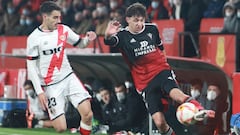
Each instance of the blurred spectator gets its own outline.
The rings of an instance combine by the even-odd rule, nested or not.
[[[78,11],[80,12],[75,13],[74,15],[74,19],[72,27],[75,32],[76,30],[81,24],[83,17],[82,12]]]
[[[14,6],[12,2],[13,1],[8,1],[7,6],[7,11],[4,15],[3,22],[4,20],[4,31],[5,35],[9,35],[10,34],[9,32],[19,23],[20,15]]]
[[[122,2],[118,0],[109,0],[109,3],[110,11],[115,11],[119,9],[125,9],[125,8]],[[123,15],[124,15],[124,14],[123,13]]]
[[[228,2],[230,2],[234,4],[240,1],[240,0],[228,0]]]
[[[4,20],[4,13],[5,15],[4,10],[1,3],[0,4],[0,20]],[[0,21],[0,35],[3,35],[4,33],[4,21]]]
[[[210,0],[210,1],[207,6],[207,8],[204,12],[204,18],[218,18],[223,17],[222,12],[223,7],[226,1],[227,0]]]
[[[35,14],[30,14],[26,16],[26,28],[19,34],[22,35],[29,35],[39,24],[36,19],[35,16]]]
[[[240,29],[240,3],[239,1],[237,5],[236,3],[236,8],[235,5],[231,2],[226,2],[223,9],[224,15],[224,25],[222,30],[221,33],[239,33]]]
[[[149,7],[151,4],[151,0],[123,0],[125,6],[128,6],[134,3],[138,2],[146,6],[147,7]]]
[[[29,35],[39,24],[36,19],[35,16],[36,15],[32,12],[31,7],[24,7],[21,12],[20,19],[17,25],[12,29],[7,32],[7,35],[15,35],[13,36],[22,35]]]
[[[80,11],[84,11],[83,10],[85,7],[84,2],[81,0],[72,0],[72,4],[71,9],[72,10],[76,13]]]
[[[31,6],[33,12],[38,12],[39,10],[39,6],[40,8],[39,4],[40,6],[44,1],[48,1],[46,0],[22,0],[23,2],[27,2],[27,5]]]
[[[100,94],[102,99],[103,105],[103,113],[102,111],[103,117],[103,124],[108,125],[109,127],[109,134],[116,132],[118,131],[115,129],[114,122],[116,122],[127,117],[126,114],[127,116],[126,110],[123,105],[119,104],[116,99],[113,95],[109,89],[104,88],[100,88],[99,91]]]
[[[166,7],[164,7],[163,2],[163,0],[151,0],[151,6],[147,7],[147,11],[148,17],[150,21],[153,20],[168,19],[169,19],[168,13],[168,9],[167,11]]]
[[[166,9],[167,9],[169,18],[172,17],[172,2],[174,1],[170,0],[163,0],[163,4]]]
[[[91,11],[88,9],[84,9],[81,14],[81,12],[76,13],[75,16],[75,24],[76,22],[74,29],[78,34],[84,34],[91,29],[92,25]]]
[[[62,9],[62,23],[67,25],[71,27],[75,24],[75,21],[73,21],[75,17],[75,13],[76,14],[83,11],[85,8],[84,2],[81,0],[60,0],[58,3]]]
[[[200,102],[200,99],[203,93],[202,90],[203,92],[203,81],[199,79],[194,79],[190,82],[191,84],[190,95],[195,99]]]
[[[85,3],[85,8],[87,8],[92,12],[95,8],[96,10],[96,4],[97,0],[86,0]]]
[[[27,28],[26,21],[26,16],[25,15],[21,15],[18,25],[15,26],[14,29],[10,30],[8,33],[8,35],[15,35],[15,36],[19,35],[23,35],[22,32]]]
[[[92,11],[95,12],[96,12],[96,14],[92,13],[95,20],[95,31],[98,36],[101,35],[99,36],[103,36],[105,33],[105,31],[107,27],[109,20],[108,8],[107,7],[103,2],[97,2],[96,5],[96,11]]]
[[[116,10],[110,12],[110,20],[115,20],[120,22],[121,23],[121,27],[126,27],[127,24],[125,23],[127,23],[125,19],[124,12],[125,12],[124,9],[120,8]]]
[[[187,17],[188,11],[188,7],[189,9],[187,2],[186,4],[185,0],[173,0],[172,14],[172,18],[177,20],[182,19],[184,20],[182,21],[185,21]]]
[[[113,128],[116,130],[122,131],[120,130],[130,131],[134,133],[139,133],[139,132],[143,133],[147,133],[147,126],[146,124],[148,120],[147,118],[148,115],[147,110],[143,101],[143,98],[137,93],[135,89],[131,88],[127,89],[124,83],[120,83],[115,85],[114,89],[118,102],[120,102],[121,106],[122,104],[126,110],[127,115],[126,116],[124,119],[119,119],[118,121],[114,121],[112,124]]]
[[[185,23],[185,31],[194,32],[198,32],[200,27],[201,20],[203,16],[203,12],[205,7],[204,8],[204,3],[202,1],[196,0],[189,0],[189,8],[186,22]]]
[[[205,7],[203,1],[199,0],[189,0],[189,8],[188,12],[187,17],[184,23],[185,27],[185,32],[190,32],[193,36],[193,37],[197,44],[198,42],[198,37],[197,33],[199,32],[201,20],[203,16],[203,12]],[[190,36],[185,36],[184,47],[184,56],[187,57],[193,57],[197,56],[196,51],[195,49],[198,49],[196,45],[195,48],[192,40],[191,40]]]
[[[75,12],[71,9],[71,1],[63,0],[59,0],[59,4],[62,9],[62,16],[63,20],[62,18],[62,23],[67,25],[71,27],[71,25],[72,27],[74,22],[73,19],[74,21],[74,16]],[[40,20],[39,22],[41,22]]]
[[[211,83],[208,85],[207,94],[207,100],[205,100],[206,102],[202,105],[207,109],[211,109],[215,110],[216,114],[215,113],[215,118],[211,119],[210,118],[205,121],[203,121],[207,123],[203,123],[209,126],[216,126],[215,129],[215,130],[217,129],[218,130],[218,134],[226,134],[223,129],[223,121],[222,116],[223,112],[225,112],[228,107],[228,105],[226,101],[226,95],[222,94],[221,92],[222,90],[220,85],[215,83]]]

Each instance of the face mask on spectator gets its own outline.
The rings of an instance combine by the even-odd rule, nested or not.
[[[110,7],[111,9],[115,9],[117,7],[118,3],[117,1],[112,1],[114,2],[110,2]]]
[[[100,15],[107,14],[107,8],[104,6],[100,7],[97,7],[96,9]]]
[[[237,14],[237,18],[240,18],[240,11],[238,11]]]
[[[63,13],[66,14],[68,9],[65,7],[63,7],[62,10]]]
[[[211,90],[207,91],[207,99],[211,101],[211,100],[215,100],[217,96],[217,93],[215,91]]]
[[[13,14],[14,10],[14,8],[7,8],[8,15],[9,14]]]
[[[20,23],[19,21],[20,25],[22,25],[22,26],[26,24],[26,20],[24,19],[20,19]]]
[[[232,16],[233,13],[231,12],[225,12],[225,16],[228,17]]]
[[[200,94],[199,90],[195,89],[192,89],[191,92],[191,96],[194,98],[198,98],[196,97],[200,96]]]
[[[118,92],[120,93],[116,93],[117,98],[119,102],[122,102],[125,98],[125,93],[123,92]]]
[[[27,9],[23,9],[22,14],[26,16],[30,14],[30,11]]]
[[[31,25],[32,24],[32,20],[30,19],[26,19],[26,23],[27,25]]]
[[[159,6],[159,2],[156,1],[152,1],[151,5],[153,9],[155,9]]]
[[[125,84],[126,88],[130,88],[134,86],[133,85],[131,82],[126,81]]]

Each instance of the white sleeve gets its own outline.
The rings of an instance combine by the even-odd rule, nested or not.
[[[27,60],[27,67],[28,79],[32,81],[34,88],[38,96],[40,93],[43,93],[43,91],[41,87],[40,80],[40,79],[37,73],[37,60]]]
[[[79,37],[81,36],[77,34],[71,29],[67,26],[66,27],[66,28],[68,32],[68,37],[67,42],[72,45],[74,46],[78,46],[80,48],[84,48],[88,46],[89,42],[89,41],[88,37]]]
[[[29,37],[27,40],[27,50],[26,48],[27,54],[26,53],[27,57],[27,69],[28,79],[32,81],[34,88],[37,94],[39,94],[43,92],[42,87],[41,89],[40,79],[38,75],[37,60],[39,57],[38,48],[38,44],[35,42],[38,40],[33,38],[35,37]]]
[[[81,36],[76,33],[71,29],[67,26],[64,25],[68,33],[68,35],[67,42],[72,45],[77,44],[75,43],[79,42],[80,38],[80,37]]]

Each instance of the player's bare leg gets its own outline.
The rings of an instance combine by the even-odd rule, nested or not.
[[[52,124],[54,128],[56,131],[57,132],[62,133],[60,132],[64,132],[67,128],[65,115],[62,115],[56,118],[57,119],[52,120]]]
[[[167,123],[165,119],[165,117],[163,113],[161,112],[157,112],[153,114],[152,117],[155,124],[159,131],[160,131],[161,135],[175,135],[175,134],[172,129]]]
[[[90,100],[88,99],[89,100],[84,100],[83,102],[78,105],[78,110],[81,116],[80,129],[80,134],[83,135],[90,135],[92,128],[92,122],[91,124],[93,114],[91,108]]]

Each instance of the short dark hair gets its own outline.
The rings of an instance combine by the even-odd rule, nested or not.
[[[138,3],[135,3],[131,5],[126,9],[126,14],[125,12],[126,16],[126,17],[130,17],[134,16],[145,17],[146,19],[146,8],[143,4],[136,2]]]
[[[118,82],[113,86],[116,87],[124,87],[122,88],[126,89],[126,86],[124,82]]]
[[[201,79],[197,78],[194,79],[190,81],[192,82],[190,82],[192,86],[193,85],[198,85],[202,87],[203,87],[203,81]]]
[[[46,1],[42,3],[40,7],[40,12],[41,14],[46,13],[47,14],[51,14],[51,12],[55,10],[60,11],[61,11],[61,9],[55,2],[51,1]]]

